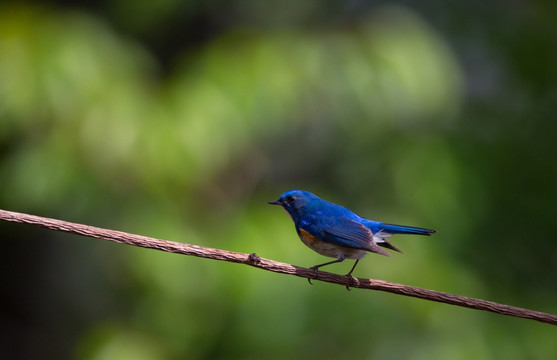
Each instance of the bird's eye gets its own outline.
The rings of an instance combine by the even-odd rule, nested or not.
[[[288,196],[286,199],[288,203],[293,203],[295,199],[294,198],[293,196]]]

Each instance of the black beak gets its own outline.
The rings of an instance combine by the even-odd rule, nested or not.
[[[272,201],[268,202],[268,204],[275,205],[282,205],[280,201],[276,200],[278,201]]]

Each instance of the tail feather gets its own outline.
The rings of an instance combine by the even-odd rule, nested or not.
[[[390,249],[396,251],[400,253],[402,253],[402,251],[387,241],[385,240],[381,242],[379,242],[376,244],[382,247]]]
[[[434,230],[423,228],[399,225],[383,223],[381,226],[383,231],[388,233],[397,234],[413,234],[430,236],[431,234],[437,232]]]
[[[387,248],[401,253],[403,252],[388,241],[385,239],[395,234],[411,234],[424,235],[428,236],[435,232],[435,230],[427,229],[423,228],[381,223],[379,227],[382,229],[373,234],[374,242],[381,247]]]
[[[374,234],[374,242],[378,245],[382,247],[386,248],[402,253],[402,251],[386,240],[387,237],[391,237],[393,235],[382,231],[377,232],[379,233]]]

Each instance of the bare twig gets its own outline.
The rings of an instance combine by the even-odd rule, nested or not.
[[[474,298],[431,290],[379,280],[356,278],[352,284],[346,276],[319,271],[317,278],[314,270],[262,258],[254,254],[247,254],[163,240],[122,232],[21,213],[0,210],[0,220],[34,225],[51,229],[85,236],[113,241],[120,243],[168,252],[245,264],[274,272],[292,275],[360,288],[383,291],[413,297],[506,315],[534,320],[550,324],[557,325],[557,315],[550,314]]]

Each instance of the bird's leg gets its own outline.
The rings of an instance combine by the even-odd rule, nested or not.
[[[349,272],[346,276],[348,276],[350,280],[350,286],[353,285],[354,285],[354,276],[353,278],[352,273],[354,270],[359,261],[359,259],[357,259],[354,264],[350,271]],[[346,285],[347,290],[350,291],[350,289],[349,285]]]
[[[319,270],[317,270],[321,267],[335,263],[336,263],[344,261],[344,257],[342,257],[338,256],[340,257],[336,260],[321,264],[310,267],[310,269],[315,270],[315,277],[317,278],[319,274]],[[308,278],[308,282],[312,285],[313,285],[310,278]]]

